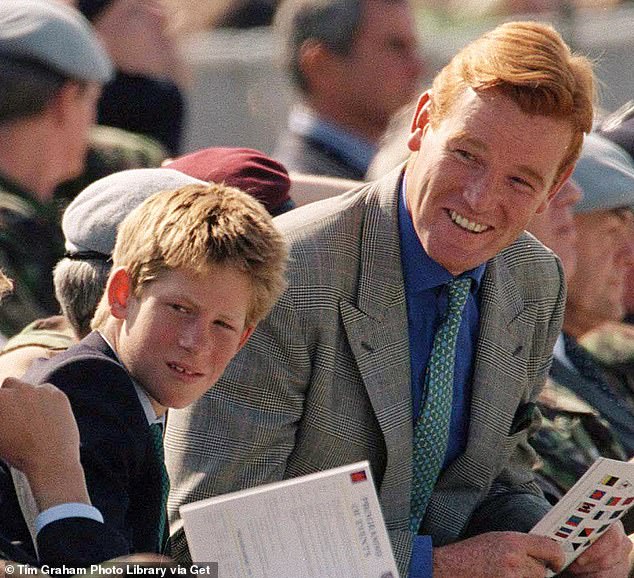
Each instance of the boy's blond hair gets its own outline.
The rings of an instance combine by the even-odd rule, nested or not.
[[[138,297],[144,285],[153,281],[164,271],[186,269],[203,272],[211,264],[231,267],[244,273],[250,278],[252,291],[246,319],[247,326],[253,326],[266,316],[286,286],[285,275],[287,249],[284,239],[273,224],[270,216],[260,203],[239,189],[213,183],[209,185],[190,185],[171,191],[164,191],[151,196],[129,214],[120,225],[113,253],[113,271],[118,267],[125,267],[129,275],[132,294]],[[110,314],[107,292],[99,304],[92,323],[92,329],[102,328]]]

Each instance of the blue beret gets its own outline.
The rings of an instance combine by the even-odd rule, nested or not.
[[[68,78],[81,81],[107,82],[113,76],[113,67],[109,57],[87,20],[75,9],[55,1],[47,0],[0,0],[0,57],[12,61],[31,63],[37,63]]]
[[[579,185],[583,192],[583,199],[573,207],[577,213],[624,208],[634,209],[634,163],[629,155],[620,147],[609,140],[597,134],[591,134],[585,137],[581,154],[571,178]]]
[[[97,253],[108,256],[113,252],[118,226],[131,211],[152,195],[160,191],[177,189],[190,184],[209,184],[172,169],[160,168],[152,169],[131,169],[112,174],[96,181],[80,192],[65,210],[62,220],[62,228],[65,238],[67,252],[72,255],[79,253]]]

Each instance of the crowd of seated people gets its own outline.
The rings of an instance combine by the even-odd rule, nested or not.
[[[634,516],[617,521],[567,568],[560,543],[528,532],[600,456],[626,461],[634,457],[633,335],[628,324],[634,263],[634,154],[630,108],[596,122],[595,79],[590,60],[573,52],[553,26],[534,21],[509,22],[492,29],[461,49],[424,90],[419,84],[422,67],[411,8],[405,0],[282,0],[275,26],[286,45],[285,61],[300,93],[274,155],[230,144],[180,154],[183,76],[159,5],[129,0],[2,0],[0,15],[0,335],[0,577],[6,560],[41,567],[80,568],[130,557],[144,564],[189,564],[191,559],[178,508],[191,501],[366,459],[370,462],[395,559],[402,577],[545,576],[628,577]],[[418,93],[394,133],[383,137],[391,118]],[[130,42],[138,29],[138,51]]]

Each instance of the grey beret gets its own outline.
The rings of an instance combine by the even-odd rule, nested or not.
[[[572,178],[583,191],[583,199],[575,205],[574,211],[580,213],[602,210],[608,210],[622,208],[629,208],[634,210],[634,164],[631,158],[622,148],[605,138],[594,133],[585,137],[581,155],[572,174]]]
[[[9,60],[36,62],[66,77],[82,81],[106,82],[113,76],[113,66],[105,50],[88,22],[77,10],[53,0],[0,0],[0,56]]]
[[[152,195],[163,190],[172,190],[191,184],[209,184],[172,169],[155,168],[153,169],[132,169],[112,174],[96,181],[79,193],[65,211],[62,220],[62,228],[66,242],[66,249],[69,254],[96,252],[106,256],[113,252],[118,226],[131,211]]]

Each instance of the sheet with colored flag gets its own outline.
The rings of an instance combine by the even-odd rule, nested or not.
[[[560,542],[566,554],[566,567],[606,531],[612,523],[621,518],[634,504],[634,463],[626,462],[599,457],[588,470],[539,523],[529,533],[547,536]],[[552,572],[547,576],[553,576]]]

